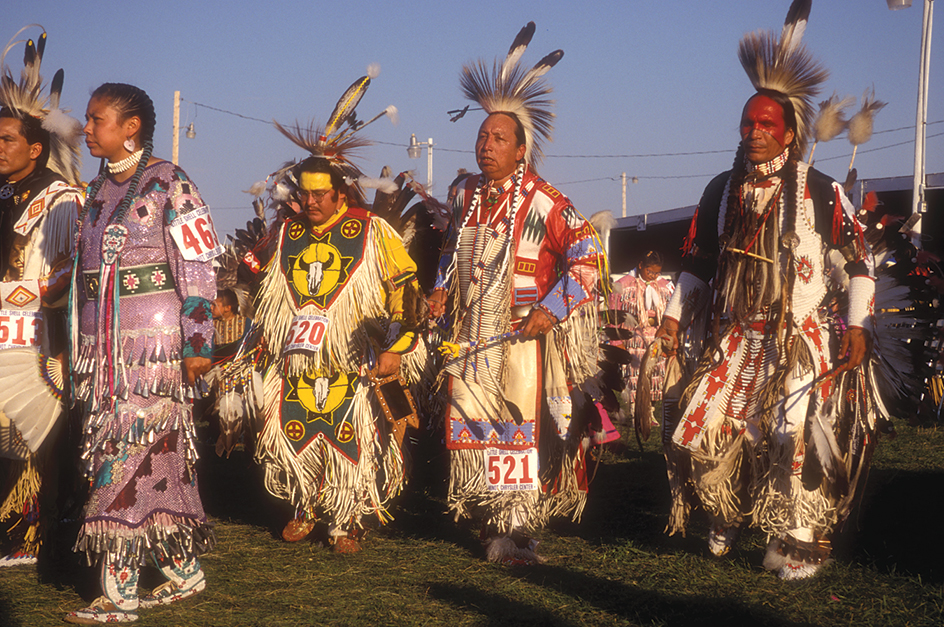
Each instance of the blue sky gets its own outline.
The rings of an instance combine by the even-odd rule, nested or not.
[[[386,163],[396,172],[415,168],[418,180],[426,181],[426,158],[408,160],[405,148],[411,133],[434,140],[434,194],[441,199],[457,168],[475,169],[472,147],[482,112],[473,112],[451,124],[445,111],[466,106],[457,83],[462,62],[504,55],[519,28],[532,19],[538,28],[523,61],[530,64],[557,47],[566,51],[563,60],[547,75],[555,90],[557,125],[540,172],[588,215],[605,208],[620,213],[620,172],[639,179],[628,187],[628,215],[694,204],[711,176],[729,167],[736,147],[739,110],[753,91],[736,58],[736,43],[744,33],[758,29],[780,29],[789,0],[614,2],[412,2],[374,3],[358,0],[343,2],[55,2],[36,0],[4,8],[4,42],[21,26],[37,21],[49,32],[44,67],[47,81],[60,66],[66,73],[63,101],[81,119],[91,90],[105,81],[134,83],[149,92],[157,108],[156,155],[170,159],[173,91],[182,91],[181,126],[194,122],[197,138],[180,140],[180,162],[199,186],[222,234],[251,218],[250,197],[241,192],[288,160],[304,155],[269,124],[199,107],[193,102],[264,120],[323,122],[344,89],[375,62],[383,69],[357,108],[362,120],[393,104],[400,110],[399,126],[380,119],[364,133],[379,144],[366,150],[360,164],[366,173],[375,177]],[[889,105],[877,115],[873,140],[860,148],[856,163],[860,178],[911,175],[922,11],[920,0],[911,9],[889,12],[884,0],[815,0],[804,42],[832,72],[821,94],[861,95],[870,86]],[[944,172],[944,27],[939,6],[933,40],[928,122],[928,172]],[[842,180],[853,147],[842,137],[817,148],[817,167]],[[90,179],[99,167],[83,147],[83,174]],[[8,58],[19,72],[19,51]]]

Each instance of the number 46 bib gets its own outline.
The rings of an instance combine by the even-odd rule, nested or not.
[[[170,224],[171,233],[184,259],[188,261],[207,261],[216,257],[223,253],[224,249],[219,241],[207,206],[202,206],[173,220]]]

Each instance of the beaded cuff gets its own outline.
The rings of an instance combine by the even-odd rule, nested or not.
[[[859,327],[871,331],[874,312],[875,283],[872,278],[864,276],[855,276],[850,278],[849,293],[849,317],[848,324],[852,327]]]

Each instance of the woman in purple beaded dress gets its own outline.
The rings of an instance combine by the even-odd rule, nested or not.
[[[150,156],[155,120],[153,104],[143,91],[130,85],[105,83],[94,92],[87,107],[85,133],[90,154],[108,161],[100,175],[91,182],[78,224],[71,304],[73,394],[83,414],[82,457],[87,466],[91,488],[75,550],[101,566],[102,597],[65,618],[73,623],[128,622],[137,619],[137,608],[169,603],[196,594],[206,587],[198,557],[215,543],[200,500],[194,466],[192,402],[200,376],[210,368],[213,332],[211,304],[215,297],[215,281],[210,259],[222,252],[207,209],[186,173],[171,163]],[[138,570],[149,555],[168,581],[139,598],[137,587]]]

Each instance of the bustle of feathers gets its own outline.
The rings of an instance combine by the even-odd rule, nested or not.
[[[553,89],[542,78],[563,56],[563,50],[556,50],[548,54],[530,69],[523,68],[519,62],[535,31],[535,23],[529,22],[517,35],[504,61],[500,65],[495,59],[490,70],[482,59],[463,66],[460,78],[460,86],[465,96],[480,105],[487,114],[499,112],[513,113],[524,127],[526,150],[525,159],[528,164],[535,165],[543,155],[543,143],[551,139],[554,115],[551,109],[554,101],[547,97]]]
[[[47,167],[61,175],[70,185],[77,185],[80,180],[80,154],[81,124],[58,107],[64,76],[63,69],[57,71],[52,82],[48,96],[42,96],[43,80],[40,71],[46,40],[46,32],[40,24],[30,24],[20,29],[7,44],[0,56],[0,107],[9,108],[20,120],[27,115],[42,120],[42,127],[50,133],[49,157]],[[7,54],[23,41],[16,38],[31,27],[44,30],[35,44],[32,39],[25,41],[24,63],[19,82],[14,79],[12,71],[6,62]]]
[[[873,131],[874,115],[879,111],[886,106],[885,102],[880,101],[875,98],[874,89],[867,89],[863,95],[861,109],[851,117],[848,124],[848,132],[847,137],[852,145],[857,146],[870,141]]]
[[[813,118],[812,100],[819,92],[819,86],[828,78],[828,72],[818,61],[814,60],[801,41],[810,12],[811,0],[794,0],[789,10],[780,38],[770,31],[759,31],[745,35],[739,43],[738,56],[742,66],[755,89],[776,91],[788,97],[794,108],[797,120],[796,139],[800,154],[805,154]]]
[[[841,99],[835,93],[826,100],[819,103],[819,110],[813,128],[813,137],[815,141],[830,141],[846,129],[848,121],[845,117],[845,110],[854,104],[855,100],[851,95]]]

